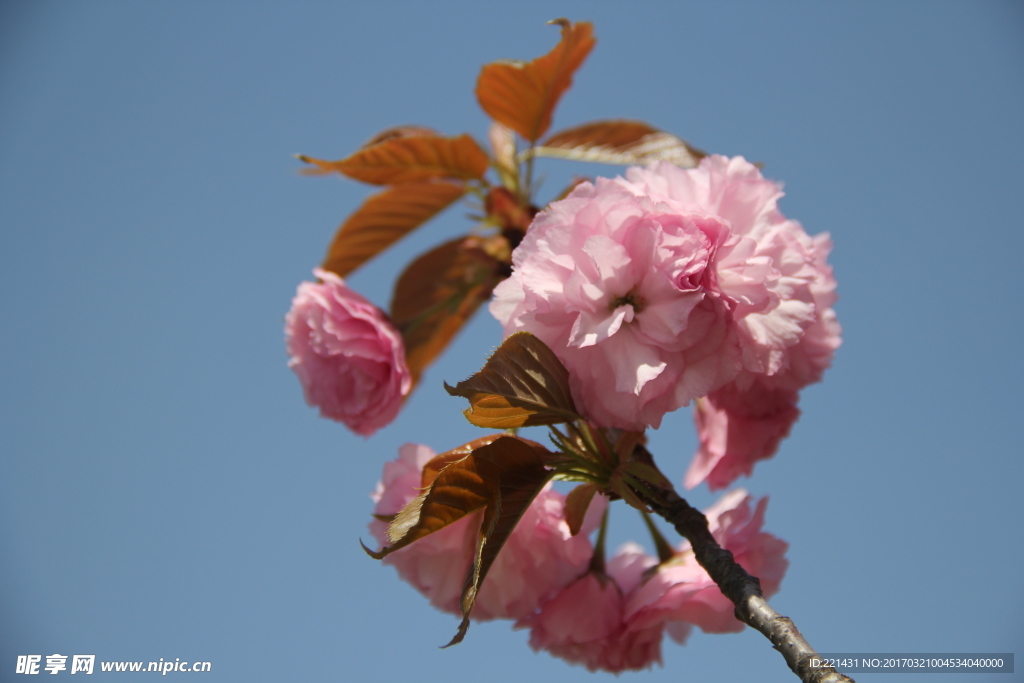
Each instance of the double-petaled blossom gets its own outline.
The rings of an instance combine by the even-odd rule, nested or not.
[[[579,535],[571,536],[564,514],[565,497],[548,486],[544,488],[524,513],[497,557],[479,591],[472,614],[473,619],[486,620],[499,618],[518,619],[526,616],[580,575],[592,558],[593,550],[587,536],[596,526],[605,507],[605,497],[596,496]],[[424,537],[386,557],[383,562],[395,566],[400,576],[426,596],[436,608],[460,615],[460,598],[475,549],[483,512],[477,512]],[[421,469],[435,454],[424,445],[407,444],[401,447],[398,458],[385,465],[383,477],[372,497],[376,504],[374,515],[392,516],[421,492]],[[370,524],[371,533],[383,544],[387,543],[386,522],[375,521]]]
[[[710,270],[729,235],[728,225],[715,216],[685,210],[661,199],[634,193],[622,179],[599,179],[596,185],[585,183],[538,215],[513,256],[513,275],[496,288],[491,310],[508,335],[520,330],[532,332],[553,350],[568,370],[575,405],[592,421],[604,426],[641,430],[647,425],[659,426],[662,416],[734,378],[740,360],[724,301],[707,293]]]
[[[368,436],[394,419],[412,387],[411,376],[406,366],[401,335],[378,308],[350,288],[334,273],[318,269],[313,271],[320,281],[301,283],[286,319],[286,348],[290,357],[289,366],[299,378],[308,404],[319,407],[321,415],[341,422],[357,433]]]
[[[531,629],[530,646],[594,670],[620,671],[644,669],[661,660],[661,640],[666,631],[678,643],[684,643],[694,625],[707,632],[720,633],[740,631],[744,625],[734,617],[734,607],[697,562],[688,543],[684,543],[673,558],[660,564],[656,558],[646,555],[640,547],[629,542],[609,561],[604,574],[589,572],[516,626]],[[760,500],[752,510],[750,495],[739,489],[726,495],[706,512],[712,534],[721,546],[731,551],[739,564],[760,578],[765,596],[776,593],[787,565],[784,555],[788,544],[761,530],[767,499]]]
[[[491,310],[508,335],[520,330],[530,331],[551,347],[569,370],[574,401],[587,417],[598,425],[630,429],[659,426],[663,415],[747,375],[756,378],[813,374],[805,365],[826,366],[831,352],[809,364],[806,357],[834,347],[833,339],[806,341],[831,319],[831,273],[824,261],[828,248],[827,237],[813,239],[776,209],[782,190],[743,158],[706,157],[697,168],[685,170],[666,163],[628,170],[625,177],[583,184],[538,215],[513,257],[513,275],[496,288]]]
[[[544,603],[539,611],[518,622],[515,627],[531,629],[529,644],[536,651],[544,650],[571,663],[584,665],[591,671],[604,670],[616,673],[627,670],[641,670],[661,661],[662,623],[637,627],[626,618],[626,601],[641,583],[644,572],[657,564],[657,560],[645,554],[639,545],[628,543],[609,561],[604,572],[589,572],[580,577],[548,602]]]

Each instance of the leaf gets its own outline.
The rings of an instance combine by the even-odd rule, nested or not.
[[[452,138],[434,135],[394,133],[380,141],[363,148],[347,158],[336,161],[326,161],[304,156],[298,157],[303,161],[314,165],[323,171],[336,171],[356,180],[381,185],[415,182],[433,178],[470,179],[481,179],[486,172],[489,163],[486,153],[471,136],[465,134]]]
[[[478,426],[501,429],[538,425],[548,425],[582,419],[577,413],[568,384],[568,372],[552,351],[538,338],[527,332],[519,332],[508,337],[492,355],[480,371],[454,387],[444,384],[449,394],[466,398],[470,401],[470,408],[463,412],[471,423]]]
[[[377,559],[382,559],[393,552],[445,527],[482,508],[495,499],[495,483],[488,478],[489,472],[480,473],[477,460],[469,453],[449,463],[439,472],[426,490],[403,507],[389,524],[387,535],[392,544],[370,554]]]
[[[497,495],[494,503],[486,506],[472,566],[466,580],[461,599],[463,618],[454,637],[445,647],[449,647],[462,641],[469,626],[469,618],[480,587],[500,551],[523,515],[550,477],[550,472],[544,465],[550,453],[540,444],[518,437],[504,435],[493,442],[474,451],[471,457],[476,461],[481,472],[486,472],[497,485]],[[448,467],[438,477],[444,476]]]
[[[690,145],[680,138],[639,121],[617,120],[607,120],[588,123],[553,134],[547,141],[528,152],[535,156],[559,158],[579,161],[628,165],[646,164],[656,161],[667,161],[683,168],[694,168],[706,154]]]
[[[579,533],[591,502],[598,489],[597,484],[587,483],[576,487],[567,495],[565,505],[565,515],[571,535],[575,537]]]
[[[587,57],[596,42],[590,22],[571,23],[564,18],[552,21],[562,27],[561,40],[549,53],[530,62],[495,62],[484,66],[478,79],[476,93],[479,104],[494,120],[515,131],[528,141],[534,142],[544,135],[550,126],[553,112],[562,94],[571,86],[573,74]]]
[[[361,150],[389,139],[404,137],[421,136],[440,136],[437,132],[427,127],[410,125],[392,127],[379,132],[363,144],[359,149]],[[312,165],[306,167],[300,171],[304,175],[329,175],[339,171],[331,166],[332,162],[318,160],[302,155],[297,155],[297,158]],[[315,165],[318,163],[325,165],[323,166]]]
[[[364,263],[446,208],[465,193],[464,186],[443,182],[422,182],[404,184],[389,188],[368,198],[341,226],[328,250],[323,268],[345,277]]]
[[[492,442],[504,435],[500,434],[492,434],[487,436],[481,437],[459,447],[438,455],[433,458],[425,464],[422,471],[420,488],[426,490],[431,485],[441,471],[449,464],[461,459],[479,448]]]
[[[405,125],[387,128],[383,130],[375,135],[362,145],[360,149],[364,149],[390,139],[420,136],[441,136],[438,132],[428,127],[413,125]]]
[[[476,440],[442,455],[462,454],[441,468],[423,493],[400,510],[389,527],[388,536],[392,543],[377,553],[381,558],[486,506],[505,507],[505,512],[497,509],[484,519],[484,528],[493,531],[514,511],[516,522],[535,495],[535,490],[524,507],[515,512],[517,501],[521,502],[524,487],[540,489],[550,476],[545,464],[549,452],[538,443],[519,437],[501,434]]]
[[[516,436],[498,435],[469,443],[444,455],[468,452],[460,458],[450,461],[438,472],[425,491],[401,510],[389,526],[388,536],[393,544],[375,552],[363,546],[370,556],[380,559],[485,507],[471,567],[467,575],[460,602],[463,618],[456,635],[446,647],[461,642],[468,628],[470,617],[479,588],[500,551],[524,513],[552,475],[545,465],[551,453],[539,444]]]
[[[474,247],[475,243],[472,238],[459,238],[445,243],[422,255],[411,263],[397,280],[391,304],[391,316],[403,336],[406,354],[406,361],[415,385],[425,369],[443,350],[481,304],[487,299],[498,280],[497,272],[500,264],[481,250]]]

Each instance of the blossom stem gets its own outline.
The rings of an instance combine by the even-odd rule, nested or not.
[[[606,508],[602,516],[601,524],[599,528],[598,535],[594,548],[589,571],[599,575],[604,575],[605,572],[606,540],[608,521],[608,509]]]
[[[655,524],[648,513],[641,511],[642,517],[655,545],[658,556],[661,563],[667,562],[675,556],[675,552],[670,544]]]
[[[525,163],[526,168],[524,185],[519,188],[520,192],[520,196],[525,205],[529,205],[531,198],[532,191],[534,155],[533,152],[535,142],[531,142],[528,149]]]
[[[721,547],[710,532],[707,519],[700,511],[690,506],[670,485],[666,487],[647,483],[658,495],[650,496],[644,490],[636,489],[636,493],[652,510],[671,524],[681,536],[689,540],[699,564],[706,570],[725,596],[733,602],[737,618],[762,633],[784,657],[791,670],[805,683],[853,683],[852,679],[829,667],[810,667],[810,660],[819,656],[802,635],[791,619],[775,612],[763,596],[758,578],[751,575],[736,562],[732,553]],[[637,445],[633,458],[655,468],[654,459],[643,445]]]

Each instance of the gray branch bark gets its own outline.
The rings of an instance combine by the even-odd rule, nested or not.
[[[810,660],[819,656],[802,635],[790,618],[780,615],[771,607],[763,596],[758,578],[751,575],[735,561],[733,554],[719,545],[710,532],[707,519],[702,512],[690,506],[671,486],[667,488],[649,483],[655,497],[635,489],[636,494],[656,513],[670,523],[680,535],[690,541],[697,560],[719,587],[723,594],[733,602],[737,618],[762,633],[783,656],[790,669],[805,683],[853,683],[853,680],[830,667],[810,667]],[[634,450],[634,458],[655,467],[651,454],[641,445]]]

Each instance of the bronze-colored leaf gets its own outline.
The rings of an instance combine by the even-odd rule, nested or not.
[[[413,125],[404,125],[387,128],[381,131],[365,142],[360,149],[364,149],[382,142],[396,138],[426,136],[438,137],[441,135],[436,131],[428,127]]]
[[[553,134],[547,141],[531,150],[534,156],[550,157],[589,162],[628,165],[645,164],[657,161],[667,161],[683,168],[695,167],[706,154],[690,145],[680,138],[639,121],[617,120],[607,120],[588,123]]]
[[[524,513],[551,476],[551,471],[545,466],[552,453],[538,443],[510,435],[499,435],[472,442],[448,453],[469,452],[448,462],[436,474],[426,490],[399,512],[389,526],[388,537],[392,544],[374,552],[363,545],[368,554],[379,559],[459,520],[481,508],[485,509],[475,548],[473,562],[467,575],[460,603],[464,616],[457,633],[448,646],[459,643],[465,635],[478,591],[500,551]]]
[[[391,317],[402,333],[406,354],[406,362],[415,384],[427,367],[447,345],[481,304],[488,299],[499,279],[497,274],[500,264],[478,247],[474,238],[460,238],[445,243],[422,255],[408,266],[396,283],[391,305]]]
[[[426,490],[433,482],[439,473],[448,465],[468,455],[477,449],[492,442],[503,435],[499,433],[478,438],[461,446],[436,456],[425,464],[422,471],[420,488]]]
[[[304,156],[298,158],[325,171],[335,171],[354,179],[369,183],[382,185],[415,182],[434,178],[465,179],[481,179],[486,172],[489,163],[486,153],[472,137],[466,134],[451,138],[433,135],[414,134],[406,135],[396,134],[363,148],[347,158],[336,161],[326,161]]]
[[[568,383],[568,372],[552,351],[538,338],[527,332],[519,332],[507,338],[488,360],[483,368],[473,376],[453,387],[444,385],[450,395],[467,398],[471,405],[464,413],[472,424],[483,427],[503,429],[537,425],[549,425],[581,419],[574,405]]]
[[[562,94],[571,86],[573,74],[587,57],[596,42],[590,22],[570,23],[566,18],[552,21],[562,27],[561,41],[547,54],[529,62],[495,62],[484,66],[478,79],[476,93],[479,104],[494,120],[515,131],[532,143],[543,136],[550,126],[553,112]]]
[[[597,485],[587,482],[576,487],[567,495],[565,505],[565,515],[571,535],[575,536],[579,533],[591,502],[598,489]]]
[[[468,452],[444,465],[424,492],[405,506],[396,516],[388,528],[388,536],[392,544],[381,551],[385,556],[456,521],[484,507],[496,508],[491,516],[506,517],[499,508],[504,507],[506,502],[515,505],[524,478],[529,481],[540,480],[539,488],[548,478],[548,471],[544,466],[546,450],[540,444],[524,439],[507,435],[498,435],[492,439],[474,441],[449,453]],[[488,529],[488,518],[485,512],[484,529]],[[508,490],[507,500],[502,494]]]
[[[549,479],[551,473],[544,465],[551,452],[539,444],[519,437],[504,435],[491,443],[475,450],[471,456],[480,472],[490,481],[496,482],[496,498],[485,510],[472,566],[467,577],[461,599],[463,619],[455,636],[445,647],[462,642],[469,625],[469,620],[479,589],[495,559],[524,513]],[[439,480],[455,465],[451,465],[439,475]]]
[[[420,182],[396,185],[368,198],[341,226],[328,250],[323,268],[344,277],[367,261],[446,208],[466,192],[462,185],[444,182]]]

